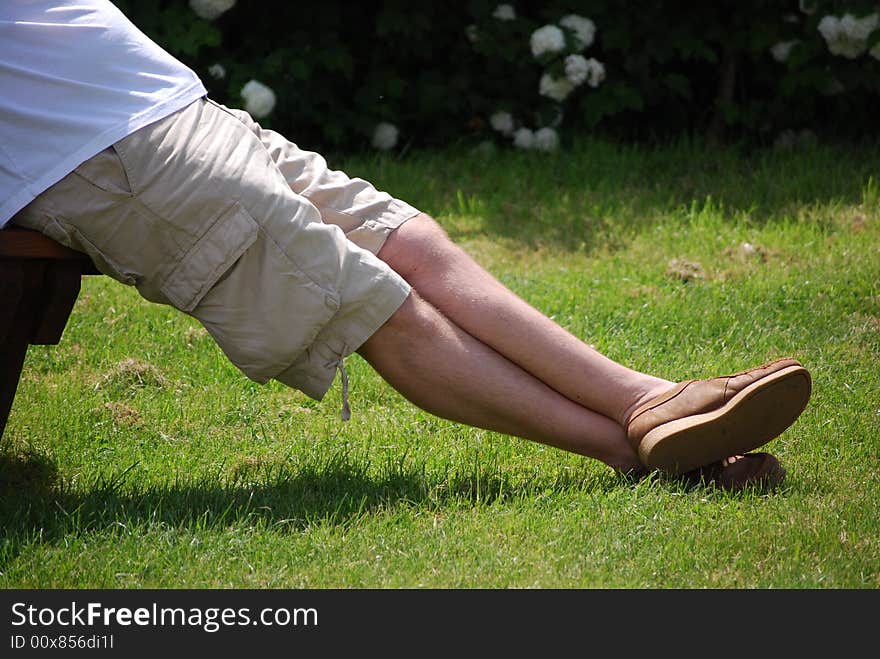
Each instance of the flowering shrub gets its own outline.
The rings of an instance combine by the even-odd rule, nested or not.
[[[856,59],[867,51],[867,43],[871,34],[878,26],[878,21],[880,17],[876,12],[861,18],[858,18],[848,13],[839,18],[834,15],[826,15],[819,22],[818,29],[824,38],[831,53],[837,55],[841,55],[850,59]],[[872,56],[877,49],[876,45],[872,50]]]
[[[547,57],[551,57],[563,51],[566,46],[564,34],[560,28],[554,25],[546,25],[532,32],[530,40],[532,54],[536,58]]]
[[[235,5],[236,0],[189,0],[189,4],[193,11],[200,17],[207,20],[212,20],[218,17],[230,9]]]
[[[513,23],[492,21],[491,3],[480,3],[470,30],[474,50],[485,59],[484,67],[506,81],[504,87],[484,85],[501,108],[480,108],[494,118],[499,110],[511,114],[517,126],[531,128],[547,126],[566,131],[601,129],[626,136],[671,135],[683,132],[735,137],[792,145],[810,143],[818,130],[830,134],[877,134],[876,108],[880,87],[880,4],[875,0],[806,0],[769,3],[758,0],[723,0],[713,3],[678,4],[640,0],[625,5],[608,1],[544,3],[538,11],[515,7],[523,29],[517,32]],[[512,140],[519,148],[534,148],[536,141],[525,132],[511,132],[508,121],[498,125],[497,118],[488,122],[497,136]],[[557,105],[556,112],[540,105],[528,92],[536,75],[540,97]],[[511,56],[510,39],[520,43],[516,56]],[[529,30],[528,51],[524,50],[524,30]],[[537,74],[530,71],[535,62],[541,66]],[[496,63],[508,63],[506,70],[500,70]]]
[[[244,101],[244,109],[255,118],[263,118],[269,115],[272,111],[276,103],[276,96],[272,89],[260,82],[252,79],[245,84],[241,90],[241,96]],[[211,68],[219,66],[223,66],[215,64]]]
[[[582,86],[597,88],[605,78],[605,66],[594,57],[587,58],[580,54],[594,43],[597,27],[590,18],[576,14],[556,12],[556,16],[542,24],[533,18],[519,15],[507,5],[499,5],[490,13],[485,11],[478,21],[467,26],[465,32],[477,55],[485,60],[484,66],[489,69],[494,61],[501,86],[483,88],[481,96],[497,107],[489,115],[489,125],[497,134],[518,148],[551,151],[558,149],[560,139],[557,130],[563,122],[565,102]]]
[[[876,109],[880,92],[880,3],[876,0],[720,0],[714,3],[628,2],[563,0],[499,2],[491,0],[362,3],[273,0],[249,3],[232,0],[113,0],[136,25],[198,73],[216,101],[248,110],[254,117],[310,148],[400,150],[410,146],[487,142],[538,151],[556,151],[572,133],[595,130],[626,137],[703,134],[796,146],[826,135],[877,136]]]
[[[385,151],[392,149],[396,146],[398,140],[399,132],[398,128],[393,124],[386,122],[381,122],[375,126],[372,139],[372,145],[377,149]]]

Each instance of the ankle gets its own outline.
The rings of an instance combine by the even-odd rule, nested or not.
[[[651,378],[651,382],[646,382],[642,389],[635,393],[633,398],[628,406],[624,408],[617,421],[625,430],[629,420],[634,412],[641,406],[675,386],[675,383],[657,378]]]

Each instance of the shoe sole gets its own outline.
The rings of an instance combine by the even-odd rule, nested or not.
[[[722,407],[712,412],[685,417],[659,426],[646,434],[639,446],[639,457],[646,466],[675,474],[680,474],[731,456],[743,454],[757,449],[781,434],[800,416],[809,401],[811,390],[811,378],[808,371],[801,366],[790,366],[765,377],[742,390]]]

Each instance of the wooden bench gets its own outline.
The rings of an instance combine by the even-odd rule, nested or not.
[[[8,226],[0,230],[0,438],[5,428],[20,378],[28,344],[47,345],[58,344],[74,304],[79,294],[82,275],[100,274],[90,259],[83,253],[69,249],[39,232]]]

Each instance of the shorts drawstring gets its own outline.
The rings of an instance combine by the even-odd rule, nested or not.
[[[340,360],[338,366],[342,379],[342,402],[341,417],[343,421],[348,421],[351,416],[351,412],[348,397],[348,391],[349,387],[348,378],[344,363],[344,360]]]

